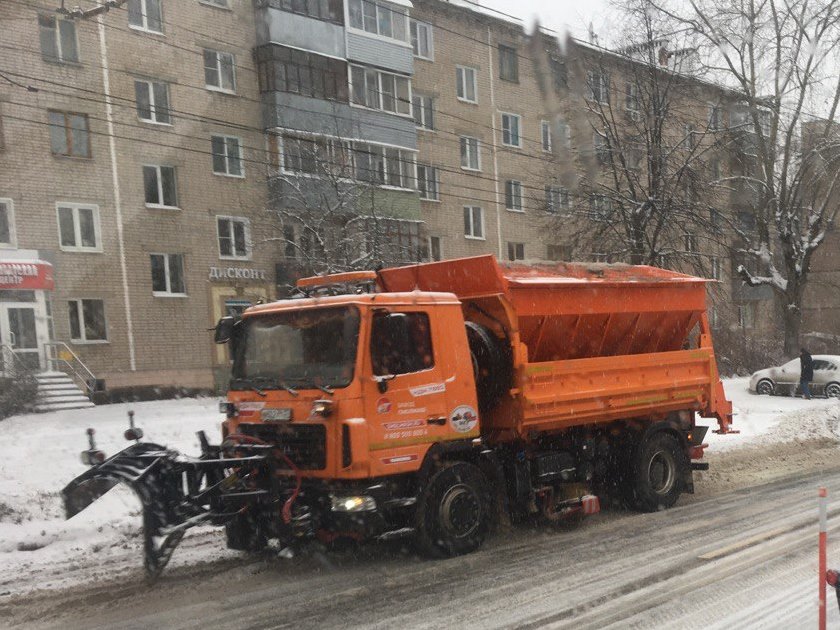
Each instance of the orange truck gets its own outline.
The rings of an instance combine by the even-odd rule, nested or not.
[[[94,466],[64,489],[68,515],[73,515],[119,480],[133,486],[144,503],[147,570],[158,572],[187,528],[202,521],[224,525],[231,548],[256,551],[275,538],[285,545],[304,538],[359,540],[411,535],[428,555],[451,556],[475,551],[499,518],[541,517],[551,521],[599,512],[601,497],[615,498],[638,510],[651,511],[672,506],[683,492],[693,492],[692,470],[703,469],[705,426],[695,424],[696,416],[716,419],[718,432],[729,432],[733,412],[719,379],[706,312],[705,280],[653,267],[585,264],[501,265],[491,255],[364,272],[356,272],[301,279],[295,297],[252,307],[238,319],[222,318],[216,328],[216,342],[229,344],[233,361],[220,446],[211,446],[202,435],[202,456],[192,459],[140,441],[107,460],[92,444],[82,457]],[[133,424],[126,437],[138,438]]]

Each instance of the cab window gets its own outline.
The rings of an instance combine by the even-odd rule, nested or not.
[[[373,372],[376,376],[408,374],[432,368],[434,364],[429,318],[426,313],[412,312],[399,313],[389,312],[382,312],[374,314],[371,338],[371,352]]]

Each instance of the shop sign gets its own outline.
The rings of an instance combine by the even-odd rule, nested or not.
[[[0,290],[54,290],[53,268],[51,264],[38,260],[27,261],[23,260],[0,260]]]
[[[241,280],[266,281],[265,271],[260,269],[255,269],[236,267],[209,267],[209,280],[213,281],[226,280]]]

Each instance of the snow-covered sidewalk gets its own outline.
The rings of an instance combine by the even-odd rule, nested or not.
[[[100,406],[96,408],[12,417],[0,423],[0,557],[5,570],[0,579],[0,595],[12,595],[35,589],[52,589],[116,577],[115,573],[142,575],[141,535],[139,502],[128,489],[119,486],[71,520],[65,522],[59,492],[71,480],[86,469],[78,455],[86,446],[85,428],[95,427],[97,446],[110,456],[127,445],[122,434],[128,426],[127,411],[135,410],[137,424],[145,431],[145,439],[196,456],[200,450],[195,431],[204,430],[212,442],[219,440],[221,417],[215,397]],[[747,392],[747,379],[726,379],[725,388],[735,407],[735,427],[742,433],[722,436],[709,432],[710,454],[763,443],[838,437],[835,433],[840,415],[840,401],[757,396]],[[199,528],[192,530],[173,557],[173,564],[183,566],[237,555],[226,550],[220,531]]]

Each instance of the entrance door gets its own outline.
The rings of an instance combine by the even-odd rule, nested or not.
[[[41,368],[41,355],[38,343],[36,323],[36,310],[34,306],[12,306],[0,304],[0,344],[4,345],[4,370],[7,371],[15,365],[22,365],[28,369],[36,371]],[[14,357],[5,357],[6,353],[10,349]],[[7,364],[11,361],[12,365]]]

